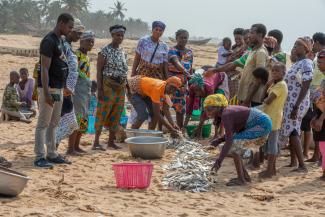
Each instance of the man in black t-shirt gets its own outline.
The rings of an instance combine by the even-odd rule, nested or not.
[[[56,27],[42,39],[40,46],[40,57],[41,69],[38,75],[39,107],[39,115],[35,133],[35,150],[36,158],[34,164],[35,166],[49,168],[53,167],[52,163],[56,164],[69,163],[65,158],[59,155],[56,150],[55,133],[60,120],[63,97],[63,90],[68,72],[68,67],[66,58],[63,51],[63,44],[61,36],[65,36],[69,34],[74,26],[74,18],[69,14],[63,13],[58,18]],[[45,142],[47,146],[47,154],[45,151]]]

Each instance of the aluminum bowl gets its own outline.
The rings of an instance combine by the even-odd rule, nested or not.
[[[150,130],[140,129],[126,129],[125,131],[127,135],[128,138],[142,136],[159,137],[163,137],[163,132],[161,131]]]
[[[22,192],[30,178],[23,174],[10,169],[5,168],[0,166],[0,193],[1,195],[12,196],[16,196],[20,194]]]
[[[160,137],[138,136],[140,137],[133,137],[129,138],[125,141],[128,145],[129,149],[130,152],[133,157],[139,157],[143,159],[157,159],[162,158],[163,155],[165,151],[168,140],[164,138]]]

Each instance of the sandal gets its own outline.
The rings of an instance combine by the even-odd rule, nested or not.
[[[100,145],[95,145],[92,147],[92,151],[93,150],[105,151],[107,150]]]
[[[7,160],[3,157],[0,157],[0,166],[7,167],[5,168],[10,168],[12,165],[12,163]]]

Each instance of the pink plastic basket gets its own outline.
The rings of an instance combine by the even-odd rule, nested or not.
[[[116,183],[116,187],[119,188],[136,189],[134,188],[143,189],[147,188],[150,186],[151,176],[152,176],[153,164],[151,163],[120,163],[116,164],[112,164],[115,175]]]

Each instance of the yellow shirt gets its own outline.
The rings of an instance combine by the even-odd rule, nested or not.
[[[272,122],[272,130],[279,130],[281,127],[282,122],[284,105],[287,99],[288,93],[288,89],[287,85],[285,81],[281,81],[277,83],[272,85],[268,90],[268,92],[269,96],[272,92],[277,97],[268,105],[264,103],[262,106],[262,111],[268,115],[271,118]]]
[[[317,89],[320,85],[322,80],[325,79],[325,75],[319,70],[317,63],[317,58],[315,58],[314,62],[314,66],[313,77],[310,87],[313,90]]]
[[[247,100],[246,99],[255,79],[252,72],[258,67],[265,67],[267,66],[268,58],[268,53],[265,47],[263,45],[262,47],[256,50],[251,51],[248,56],[243,70],[240,82],[239,81],[238,98],[241,101]],[[261,85],[254,95],[252,99],[253,103],[254,102],[262,103],[263,86]]]
[[[160,103],[162,98],[163,100],[164,98],[165,93],[166,81],[161,80],[148,77],[142,77],[140,81],[140,88],[143,95],[150,97],[153,103]]]

